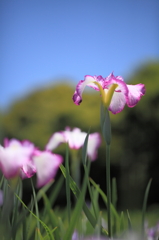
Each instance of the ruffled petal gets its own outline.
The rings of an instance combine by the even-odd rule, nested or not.
[[[89,135],[87,150],[87,153],[90,159],[90,160],[94,161],[97,157],[97,151],[101,143],[101,137],[99,133],[93,133]]]
[[[128,107],[134,107],[139,101],[143,95],[145,95],[146,90],[144,84],[139,84],[135,85],[127,85],[129,91],[128,94],[127,103]]]
[[[53,134],[50,139],[45,148],[46,150],[50,150],[51,151],[58,147],[60,144],[65,142],[65,138],[63,132],[57,132]]]
[[[52,154],[51,152],[47,151],[42,151],[44,152],[38,151],[37,151],[33,157],[33,160],[36,167],[37,173],[36,171],[37,177],[37,186],[38,188],[41,187],[51,181],[55,176],[59,167],[63,160],[62,156],[61,156],[57,154]]]

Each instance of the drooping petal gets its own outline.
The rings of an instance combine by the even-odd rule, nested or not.
[[[101,143],[101,138],[99,133],[93,133],[89,135],[87,150],[87,153],[90,159],[93,161],[97,158],[97,151]]]
[[[129,91],[128,94],[127,103],[128,107],[133,107],[140,101],[141,97],[145,94],[146,90],[144,84],[139,84],[135,85],[127,85]]]
[[[63,132],[57,132],[53,134],[50,139],[45,148],[47,150],[53,151],[51,150],[53,150],[60,145],[60,144],[65,142],[65,138]]]
[[[46,184],[54,178],[56,174],[59,167],[63,160],[62,156],[58,155],[59,154],[54,154],[48,151],[42,151],[44,152],[38,151],[36,151],[34,157],[33,155],[33,160],[36,167],[37,181],[37,187],[41,187]]]
[[[77,84],[75,92],[72,99],[73,99],[73,100],[76,105],[80,105],[80,104],[82,101],[82,95],[85,88],[87,86],[91,87],[98,91],[99,91],[99,87],[98,89],[97,85],[94,84],[95,81],[102,82],[103,82],[103,79],[100,75],[99,77],[86,75],[84,80],[82,80]]]

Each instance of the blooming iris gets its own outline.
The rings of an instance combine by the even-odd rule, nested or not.
[[[54,178],[59,167],[62,162],[62,156],[58,155],[59,154],[54,154],[49,151],[39,151],[34,145],[34,144],[26,140],[21,142],[15,139],[10,139],[12,140],[5,139],[4,143],[4,147],[0,145],[0,169],[3,173],[6,178],[9,179],[14,177],[18,175],[22,178],[28,178],[32,177],[36,172],[37,176],[37,187],[40,187],[44,185]]]
[[[58,155],[59,154],[54,154],[49,151],[43,151],[35,150],[32,158],[34,163],[36,167],[37,181],[37,187],[40,187],[46,184],[52,179],[54,178],[56,174],[59,167],[63,160],[62,156]]]
[[[59,145],[62,143],[68,143],[70,149],[79,149],[83,146],[87,133],[83,132],[78,128],[74,128],[71,132],[71,130],[68,126],[65,130],[66,131],[57,132],[52,135],[47,145],[46,146],[46,150],[53,150]],[[93,161],[96,159],[97,155],[97,150],[101,143],[101,138],[99,133],[93,133],[89,135],[87,149],[87,153],[90,159]]]
[[[23,166],[24,166],[31,161],[30,159],[33,153],[34,149],[34,144],[26,140],[21,142],[15,139],[10,139],[12,140],[5,139],[4,142],[4,147],[0,145],[0,168],[6,178],[10,178],[14,177],[19,173]]]
[[[124,108],[124,107],[126,103],[128,107],[134,107],[145,93],[145,88],[144,84],[129,85],[125,83],[122,77],[120,76],[115,77],[112,72],[108,77],[104,78],[101,76],[92,76],[86,75],[84,80],[82,80],[77,84],[76,89],[73,96],[73,100],[76,105],[80,105],[82,101],[82,94],[86,86],[93,87],[96,91],[100,91],[102,99],[103,104],[114,114],[121,112]]]

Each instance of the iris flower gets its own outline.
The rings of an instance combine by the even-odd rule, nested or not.
[[[4,147],[0,145],[0,168],[6,178],[10,178],[14,177],[19,173],[23,166],[24,166],[29,162],[34,150],[34,144],[26,140],[21,142],[15,139],[10,139],[12,140],[5,139],[4,143]]]
[[[76,89],[73,96],[73,100],[76,105],[80,105],[82,101],[82,94],[86,86],[88,86],[95,89],[96,91],[100,91],[103,103],[108,109],[110,111],[114,114],[121,112],[124,108],[124,107],[126,103],[128,107],[134,107],[145,93],[145,88],[144,84],[139,83],[141,84],[132,85],[126,84],[121,76],[120,76],[115,77],[112,72],[108,77],[104,78],[101,76],[92,76],[86,75],[84,80],[82,80],[77,84]]]
[[[26,140],[21,142],[15,139],[10,139],[12,140],[5,139],[4,143],[4,147],[0,145],[0,169],[6,178],[9,179],[14,177],[18,175],[22,178],[29,178],[33,176],[36,172],[37,178],[37,187],[40,187],[44,185],[54,178],[59,167],[62,162],[62,156],[58,155],[59,154],[54,154],[49,151],[41,151],[36,148],[33,143],[30,142]]]
[[[78,128],[74,128],[71,132],[71,130],[68,126],[64,131],[57,132],[52,135],[47,145],[46,146],[46,150],[53,150],[57,147],[62,143],[68,143],[70,149],[79,149],[83,146],[87,133],[83,132]],[[101,138],[99,133],[93,133],[89,135],[89,136],[87,148],[87,153],[90,159],[93,161],[96,159],[97,155],[97,150],[101,143]]]
[[[38,188],[46,184],[55,177],[56,174],[59,167],[63,160],[62,156],[58,155],[59,154],[54,154],[49,151],[43,151],[35,150],[32,158],[34,163],[36,167],[37,182],[37,186]]]

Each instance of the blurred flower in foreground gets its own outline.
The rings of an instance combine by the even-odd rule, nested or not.
[[[144,84],[129,85],[125,83],[122,77],[120,76],[115,77],[112,72],[108,77],[104,78],[101,76],[92,76],[86,75],[84,80],[82,80],[77,84],[75,92],[73,96],[73,100],[76,105],[80,105],[82,101],[82,94],[86,86],[93,87],[96,91],[100,91],[102,99],[103,104],[114,114],[121,112],[124,108],[125,104],[127,104],[129,108],[130,107],[134,107],[145,93],[145,88]]]
[[[150,240],[158,240],[159,238],[159,223],[157,223],[157,225],[151,228],[148,228],[147,226],[146,231],[147,239]]]
[[[4,147],[0,145],[0,169],[6,178],[9,179],[14,177],[18,175],[22,178],[28,178],[32,177],[36,172],[37,176],[37,186],[40,187],[44,185],[54,178],[59,167],[63,159],[61,155],[51,153],[50,151],[39,151],[34,145],[34,144],[26,140],[21,142],[15,139],[10,139],[12,140],[5,139],[4,143]]]
[[[62,143],[68,143],[70,149],[74,149],[78,150],[79,149],[83,146],[87,133],[83,132],[78,128],[74,128],[71,132],[71,130],[68,126],[64,131],[57,132],[52,135],[49,141],[46,146],[46,150],[53,150],[57,147]],[[88,143],[87,148],[87,153],[90,159],[93,161],[97,158],[97,150],[99,147],[101,143],[101,139],[100,134],[96,132],[89,135]]]
[[[63,160],[62,156],[58,155],[59,154],[54,154],[48,151],[42,151],[36,150],[35,152],[34,150],[33,161],[36,167],[37,181],[37,187],[40,187],[46,184],[52,179],[54,178],[59,167]]]
[[[4,147],[0,145],[0,168],[6,178],[11,178],[16,176],[19,172],[22,167],[23,166],[24,166],[29,162],[34,150],[34,144],[26,140],[21,142],[15,139],[10,139],[12,140],[5,139],[4,142]]]

